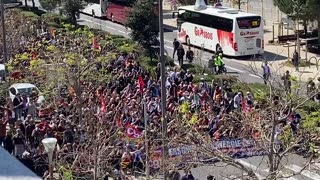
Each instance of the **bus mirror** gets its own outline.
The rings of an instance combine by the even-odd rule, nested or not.
[[[176,18],[176,15],[179,13],[177,12],[173,12],[172,14],[172,18]]]

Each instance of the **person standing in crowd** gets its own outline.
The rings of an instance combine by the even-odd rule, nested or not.
[[[3,120],[5,119],[2,117],[0,119],[0,146],[3,146],[3,143],[6,136],[6,132],[7,120]],[[0,115],[1,116],[2,116],[2,112]]]
[[[174,58],[176,53],[178,48],[179,48],[180,44],[179,40],[178,42],[176,38],[174,38],[173,45],[173,50],[174,48],[173,53],[173,60]]]
[[[185,170],[185,176],[184,174],[181,178],[181,180],[195,180],[194,176],[193,176],[191,171],[189,170]]]
[[[185,54],[185,51],[182,45],[180,44],[177,50],[178,61],[180,66],[180,68],[183,64],[183,59],[185,58],[183,58]]]
[[[189,69],[188,69],[186,73],[187,74],[185,74],[183,79],[186,83],[187,84],[191,83],[193,80],[193,76]]]
[[[14,152],[14,156],[19,157],[21,157],[23,153],[25,150],[25,138],[22,131],[20,130],[22,129],[17,129],[17,133],[13,136]]]
[[[31,147],[34,147],[34,138],[32,137],[32,133],[35,128],[34,120],[32,118],[29,122],[29,123],[26,127],[26,134],[25,132],[27,141],[29,143]]]
[[[291,76],[289,72],[290,71],[286,71],[286,72],[282,78],[282,79],[284,83],[285,90],[289,93],[291,93]]]
[[[241,110],[242,99],[242,95],[241,92],[238,92],[236,96],[235,95],[233,102],[234,100],[234,109]]]
[[[269,66],[267,61],[265,61],[265,63],[261,65],[261,66],[263,70],[263,79],[265,84],[267,84],[267,82],[269,79],[271,75],[270,67]]]
[[[20,93],[17,93],[13,100],[14,112],[17,119],[22,117],[23,107],[23,101],[20,95]]]
[[[193,61],[194,57],[194,52],[192,51],[190,46],[189,45],[188,50],[186,53],[186,59],[191,63]]]
[[[4,149],[5,149],[10,153],[8,154],[12,154],[14,149],[14,145],[13,140],[12,133],[9,129],[7,132],[6,130],[6,135],[3,143],[4,147]]]
[[[295,65],[296,71],[299,71],[299,57],[300,59],[298,52],[295,50],[294,54],[293,52],[293,58],[292,60],[294,67]]]
[[[23,119],[26,119],[28,111],[29,101],[28,103],[28,98],[26,94],[22,94],[22,104],[23,102],[22,107]]]

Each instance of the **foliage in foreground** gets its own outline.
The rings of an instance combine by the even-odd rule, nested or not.
[[[154,6],[153,1],[147,0],[137,0],[134,6],[127,16],[128,16],[128,21],[127,19],[126,26],[128,27],[132,30],[130,35],[133,40],[138,42],[140,44],[147,50],[149,55],[151,59],[157,55],[158,54],[154,52],[159,48],[155,48],[152,46],[157,46],[159,45],[158,40],[158,15],[156,14]]]

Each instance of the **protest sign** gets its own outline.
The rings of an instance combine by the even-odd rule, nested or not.
[[[126,128],[126,133],[128,138],[141,138],[142,136],[142,132],[139,131],[136,127],[131,125],[127,125]]]
[[[240,158],[265,155],[266,153],[261,147],[259,143],[253,139],[229,139],[227,140],[213,141],[211,145],[205,146],[199,146],[193,145],[177,147],[172,147],[168,149],[168,158],[170,162],[175,162],[179,167],[181,164],[194,163],[214,163],[218,161],[214,158],[216,157],[211,157],[206,154],[202,153],[201,148],[211,149],[213,151],[220,151],[234,158]],[[150,157],[150,165],[153,170],[159,170],[161,166],[161,147],[159,150],[151,152]]]

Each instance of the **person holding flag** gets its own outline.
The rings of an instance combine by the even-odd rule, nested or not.
[[[142,77],[143,76],[139,76],[138,81],[138,85],[140,93],[143,94],[143,90],[145,86],[145,83]]]

